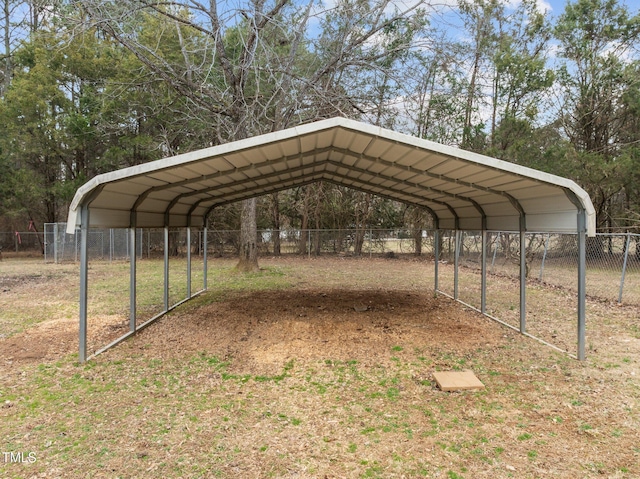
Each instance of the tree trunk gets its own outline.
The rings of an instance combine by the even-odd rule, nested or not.
[[[364,225],[361,227],[357,227],[355,234],[354,251],[354,256],[361,256],[364,243],[364,239],[366,230]]]
[[[422,232],[423,232],[422,228],[414,227],[413,235],[414,237],[414,252],[415,256],[421,256],[422,252]]]
[[[169,252],[169,256],[173,257],[177,257],[179,254],[179,243],[177,234],[175,231],[171,232],[170,230],[169,237],[169,246],[168,244]]]
[[[468,89],[467,98],[465,108],[465,115],[463,135],[461,148],[470,149],[472,136],[472,117],[475,97],[476,95],[476,82],[479,66],[481,53],[478,51],[475,53],[470,82]]]
[[[4,0],[4,24],[3,26],[4,54],[3,77],[0,86],[0,94],[4,94],[10,85],[12,73],[11,48],[11,32],[12,28],[11,21],[9,0]]]
[[[411,235],[414,245],[414,256],[421,256],[422,252],[422,235],[426,220],[425,216],[425,212],[423,209],[416,207],[412,207],[407,210],[409,223],[411,230]]]
[[[317,194],[315,198],[316,202],[314,214],[315,225],[314,240],[314,251],[316,256],[320,256],[321,246],[321,216],[322,211],[321,211],[323,196],[323,184],[318,182],[316,189]]]
[[[242,203],[239,261],[235,269],[242,272],[254,272],[259,270],[258,262],[256,212],[256,207],[257,201],[255,197],[242,202]]]
[[[299,254],[304,255],[302,254],[307,254],[308,243],[309,239],[308,218],[308,214],[305,213],[302,218],[300,236],[299,244],[298,246]]]
[[[279,195],[277,192],[271,195],[272,203],[272,209],[273,231],[272,235],[274,252],[274,256],[281,256],[280,227],[280,222],[279,199]]]
[[[304,199],[302,205],[301,231],[299,244],[298,249],[300,254],[307,254],[308,252],[309,230],[309,205],[311,198],[312,191],[310,185],[305,187]]]
[[[365,193],[363,194],[359,194],[361,202],[356,206],[355,219],[355,230],[354,253],[355,256],[361,256],[364,242],[365,233],[367,228],[367,224],[371,215],[372,209],[371,210],[372,194]]]
[[[321,241],[320,220],[320,216],[318,212],[318,207],[316,210],[315,222],[314,241],[314,252],[315,256],[319,256],[321,251]]]

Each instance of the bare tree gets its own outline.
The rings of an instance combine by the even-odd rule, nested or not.
[[[241,139],[323,117],[336,115],[357,116],[365,112],[367,97],[375,91],[363,81],[368,72],[393,67],[380,61],[384,57],[412,47],[416,37],[411,19],[421,14],[425,4],[419,0],[403,4],[399,11],[390,0],[355,1],[341,0],[329,10],[322,12],[320,2],[297,3],[290,0],[247,0],[229,3],[211,1],[179,0],[170,2],[155,0],[124,0],[117,2],[105,2],[101,0],[83,0],[76,3],[94,25],[132,52],[143,65],[189,100],[189,114],[211,128],[211,145]],[[257,269],[257,254],[252,246],[256,244],[253,228],[243,227],[240,269]],[[243,207],[246,222],[255,217],[255,202],[247,202]],[[170,51],[163,47],[163,39],[169,36],[177,39]],[[315,35],[309,27],[311,19],[318,20],[321,31]],[[391,47],[385,46],[384,38],[392,36],[397,40]],[[150,18],[155,20],[156,31],[149,32]],[[413,33],[399,36],[397,31]]]
[[[12,40],[11,36],[12,26],[11,17],[12,5],[10,0],[4,0],[2,12],[3,14],[2,20],[3,40],[3,44],[4,50],[2,58],[2,80],[0,83],[0,94],[4,92],[10,83],[12,68]]]
[[[15,51],[23,40],[33,33],[37,31],[42,17],[46,12],[53,9],[54,2],[46,2],[42,0],[2,0],[0,11],[0,27],[2,30],[2,40],[3,50],[0,56],[0,95],[3,95],[10,84],[14,65],[13,57]]]
[[[470,73],[466,101],[463,137],[461,147],[469,149],[474,148],[473,141],[476,134],[473,116],[479,105],[482,72],[486,70],[483,66],[494,43],[496,34],[494,22],[503,15],[504,6],[497,0],[460,0],[459,5],[464,17],[465,23],[470,35]]]

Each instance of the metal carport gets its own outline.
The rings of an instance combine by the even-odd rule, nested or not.
[[[507,162],[344,118],[333,118],[163,159],[97,176],[78,189],[70,207],[67,226],[69,234],[81,229],[80,320],[80,361],[86,361],[88,256],[86,241],[90,227],[131,228],[131,243],[135,245],[135,228],[164,228],[166,245],[169,227],[185,227],[189,237],[192,227],[205,228],[207,215],[217,206],[318,181],[326,181],[383,196],[427,209],[433,218],[436,234],[442,229],[455,229],[457,238],[462,230],[482,231],[482,298],[480,311],[485,315],[487,230],[519,231],[522,249],[526,231],[578,233],[578,359],[585,358],[585,237],[595,235],[595,211],[588,194],[573,181]],[[525,255],[520,253],[520,332],[526,332],[525,303]],[[136,292],[135,255],[132,255],[130,295],[131,299],[130,332],[118,341],[136,332],[135,296]],[[435,285],[438,290],[438,252],[436,247]],[[165,246],[165,276],[167,272],[167,250]],[[165,312],[169,310],[165,290]],[[206,257],[205,253],[205,286],[206,290]]]

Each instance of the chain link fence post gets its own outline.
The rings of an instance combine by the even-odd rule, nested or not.
[[[621,278],[620,283],[620,287],[618,299],[618,303],[622,303],[622,298],[624,285],[627,266],[629,249],[630,247],[630,240],[631,236],[628,232],[627,235],[624,251],[624,257]]]

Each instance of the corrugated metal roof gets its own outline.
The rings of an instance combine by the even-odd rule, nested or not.
[[[526,231],[577,232],[577,209],[585,209],[588,235],[595,235],[595,211],[587,193],[571,180],[474,153],[424,140],[344,118],[333,118],[243,140],[163,159],[97,176],[78,189],[70,207],[68,225],[70,233],[80,222],[79,210],[84,204],[90,208],[90,226],[115,228],[130,227],[135,219],[136,227],[170,227],[201,226],[207,214],[217,206],[322,180],[377,194],[403,202],[428,208],[441,229],[488,230],[520,230],[522,217]]]

